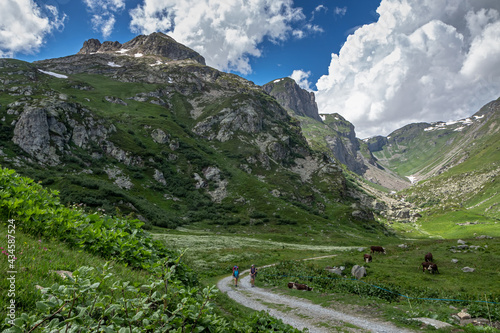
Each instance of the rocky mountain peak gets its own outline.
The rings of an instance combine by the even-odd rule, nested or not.
[[[85,41],[82,48],[80,50],[77,54],[89,54],[98,52],[102,44],[101,43],[98,39],[90,39],[86,41]]]
[[[286,109],[300,116],[306,116],[321,121],[321,119],[318,113],[318,108],[315,100],[315,96],[313,92],[309,92],[299,87],[297,83],[292,78],[282,78],[270,82],[264,85],[263,88],[266,92],[272,96]]]
[[[151,55],[164,57],[174,60],[180,60],[191,59],[205,66],[205,59],[197,52],[177,42],[172,38],[162,33],[155,32],[149,35],[140,35],[123,44],[118,42],[106,41],[102,43],[97,39],[90,39],[84,42],[83,46],[78,53],[79,54],[107,53],[131,55],[138,57]]]

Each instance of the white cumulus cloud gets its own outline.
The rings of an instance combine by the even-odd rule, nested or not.
[[[316,98],[321,113],[339,113],[355,125],[357,136],[362,138],[377,135],[387,135],[394,130],[413,122],[447,121],[467,117],[476,111],[484,104],[500,96],[500,0],[461,1],[449,0],[382,0],[377,12],[380,16],[377,22],[362,26],[349,36],[338,54],[333,54],[328,73],[318,80]]]
[[[321,30],[320,27],[312,25],[299,29],[292,27],[292,23],[306,20],[301,8],[295,8],[292,0],[142,0],[142,3],[130,11],[132,32],[146,34],[158,31],[166,33],[179,42],[192,48],[205,57],[207,64],[222,70],[232,70],[247,74],[251,72],[250,58],[262,56],[260,45],[265,39],[276,43],[283,42],[292,36],[303,38],[306,34]]]
[[[298,70],[294,70],[290,76],[301,88],[310,91],[312,91],[311,87],[311,83],[309,80],[311,73],[310,71]]]
[[[121,12],[125,7],[125,0],[83,0],[84,4],[87,6],[87,10],[92,14],[91,22],[93,30],[101,33],[104,38],[107,38],[112,32],[116,21],[115,14]]]
[[[47,36],[56,30],[63,30],[66,18],[66,14],[59,14],[57,8],[51,5],[38,6],[33,0],[2,0],[0,15],[0,57],[13,57],[17,53],[32,54],[37,52],[43,45]]]

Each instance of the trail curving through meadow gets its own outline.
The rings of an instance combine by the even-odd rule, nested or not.
[[[398,327],[391,323],[376,318],[372,318],[360,315],[355,316],[338,310],[327,308],[314,304],[308,300],[286,295],[274,293],[268,289],[256,287],[252,288],[250,284],[249,270],[244,270],[241,275],[243,276],[238,283],[238,288],[234,287],[232,276],[226,277],[218,281],[217,286],[220,291],[226,293],[230,298],[243,305],[254,310],[259,311],[263,310],[268,312],[272,316],[280,319],[285,323],[299,329],[308,328],[310,333],[321,333],[338,332],[339,328],[344,332],[368,332],[391,333],[410,333],[414,331]]]

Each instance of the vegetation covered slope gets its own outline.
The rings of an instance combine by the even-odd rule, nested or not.
[[[489,230],[492,235],[500,218],[500,185],[499,181],[500,167],[500,125],[499,121],[500,107],[500,99],[489,103],[471,117],[467,119],[451,123],[422,124],[413,126],[408,126],[391,134],[385,146],[373,154],[379,158],[379,162],[395,169],[402,174],[415,176],[418,183],[398,194],[399,198],[412,205],[413,209],[423,216],[424,229],[431,234],[446,234],[450,237],[461,237],[464,228],[482,230]]]
[[[255,313],[250,317],[241,316],[236,320],[229,320],[218,314],[213,301],[216,291],[214,286],[202,288],[193,271],[182,262],[182,254],[169,249],[140,228],[141,222],[107,216],[95,213],[87,214],[79,208],[68,208],[60,204],[57,194],[8,169],[0,169],[0,223],[1,247],[0,268],[5,272],[9,272],[9,279],[5,278],[0,281],[1,316],[0,329],[4,332],[52,332],[56,331],[115,332],[152,332],[179,331],[206,332],[265,332],[276,329],[285,332],[299,332],[264,313]],[[126,268],[129,263],[133,269]]]
[[[299,126],[275,100],[250,82],[234,75],[220,72],[190,59],[175,60],[163,54],[127,55],[114,50],[105,52],[82,54],[30,64],[4,58],[0,63],[1,93],[1,164],[14,168],[52,188],[59,189],[64,203],[78,203],[113,214],[132,215],[146,222],[146,226],[174,227],[187,224],[213,230],[219,226],[234,230],[251,227],[253,232],[274,233],[295,224],[299,233],[309,229],[320,230],[333,221],[354,230],[381,233],[386,231],[371,219],[369,214],[358,214],[366,208],[353,204],[356,200],[349,196],[341,168],[330,160],[310,149]],[[343,234],[337,228],[332,234]],[[146,53],[143,43],[140,51]]]

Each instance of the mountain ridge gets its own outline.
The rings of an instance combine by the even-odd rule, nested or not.
[[[258,233],[269,233],[278,238],[276,232],[292,225],[305,232],[314,224],[314,230],[304,234],[307,238],[322,234],[326,237],[347,237],[326,225],[331,221],[342,224],[344,230],[358,230],[351,233],[360,235],[359,230],[385,235],[389,232],[374,219],[369,207],[358,203],[342,174],[340,166],[308,146],[299,125],[277,101],[260,87],[236,75],[221,72],[190,59],[175,60],[153,54],[138,57],[115,52],[118,45],[105,45],[107,51],[91,54],[89,41],[86,46],[89,53],[28,63],[12,60],[0,60],[1,95],[2,130],[1,163],[15,168],[45,184],[59,190],[65,203],[81,203],[92,209],[100,208],[109,213],[131,214],[151,225],[173,228],[182,225],[207,229],[221,227],[230,230],[259,226]]]
[[[439,165],[439,158],[446,156],[442,148],[460,143],[457,147],[480,141],[485,131],[473,123],[490,121],[488,114],[497,115],[496,107],[485,109],[460,132],[456,131],[464,123],[455,123],[445,130],[425,130],[440,124],[410,124],[394,132],[392,137],[378,137],[367,140],[356,139],[354,126],[339,115],[319,115],[314,97],[290,79],[277,79],[262,87],[233,74],[218,71],[192,58],[175,59],[167,56],[157,44],[171,39],[158,35],[137,37],[123,45],[111,42],[86,41],[80,54],[29,63],[12,60],[0,60],[0,89],[5,93],[0,98],[2,144],[0,158],[2,163],[22,169],[36,179],[60,189],[67,202],[83,202],[93,208],[104,207],[109,212],[117,210],[139,216],[148,223],[171,227],[187,224],[211,228],[217,223],[228,229],[259,225],[265,233],[310,221],[320,230],[337,219],[342,222],[344,230],[367,230],[374,233],[390,234],[373,216],[385,210],[384,217],[399,216],[404,219],[419,215],[416,207],[396,207],[388,192],[413,187],[408,176],[420,173],[420,181],[434,177],[467,161],[467,155],[455,154]],[[428,145],[419,165],[412,157]],[[457,140],[458,133],[467,133],[472,127],[478,130],[467,135],[468,140]],[[129,45],[130,54],[118,53]],[[415,212],[400,213],[403,208]]]
[[[171,37],[162,33],[157,32],[147,35],[140,35],[123,44],[116,42],[106,41],[102,43],[97,39],[90,39],[84,42],[83,46],[77,54],[86,55],[101,53],[115,53],[137,57],[141,57],[144,55],[165,57],[174,60],[183,60],[190,59],[196,61],[202,65],[206,65],[205,60],[200,54],[189,48],[177,42]]]

